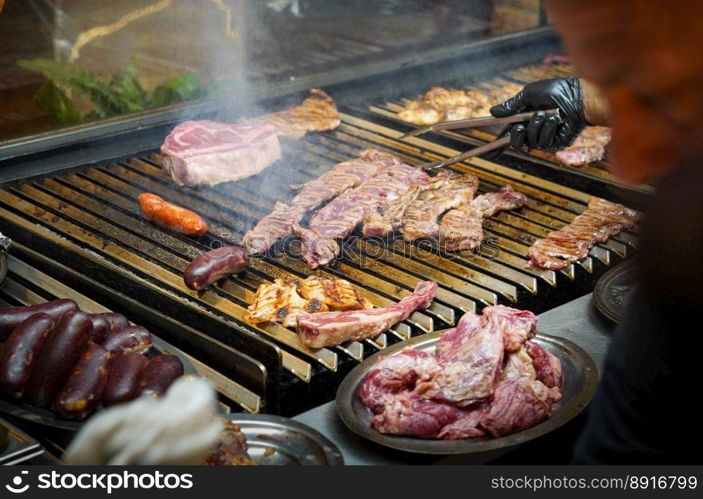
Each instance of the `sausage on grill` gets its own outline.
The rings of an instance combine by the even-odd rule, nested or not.
[[[73,300],[67,299],[62,299],[31,306],[17,307],[0,309],[0,341],[4,341],[12,332],[18,326],[27,319],[36,313],[45,313],[51,316],[57,323],[64,314],[78,310],[77,304]]]
[[[19,325],[11,334],[5,343],[0,358],[0,392],[8,394],[16,398],[21,398],[26,384],[29,379],[39,355],[45,343],[55,324],[51,316],[44,313],[36,313]]]
[[[244,270],[249,265],[249,260],[247,252],[243,247],[237,246],[225,246],[205,253],[193,260],[186,268],[183,276],[186,286],[191,289],[196,290],[202,289],[214,282],[228,275],[236,274]]]
[[[27,401],[35,406],[46,407],[52,403],[67,380],[76,364],[86,349],[92,329],[92,323],[88,315],[82,311],[78,310],[71,314],[63,316],[49,336],[42,349],[26,387],[24,396]]]
[[[130,352],[143,353],[147,351],[153,344],[153,340],[152,336],[147,329],[141,326],[132,325],[111,333],[104,342],[102,346],[115,356]]]
[[[108,373],[112,356],[106,349],[90,341],[87,348],[73,369],[68,380],[56,400],[54,406],[56,412],[61,418],[83,420],[94,411],[101,398],[108,379]]]
[[[102,344],[110,333],[129,326],[128,320],[121,314],[109,312],[110,313],[102,313],[90,314],[90,318],[92,322],[93,328],[91,336],[92,341],[98,344]]]
[[[140,381],[143,372],[150,360],[143,355],[136,353],[126,353],[115,358],[112,363],[108,377],[107,383],[103,392],[102,399],[103,404],[107,407],[132,400],[138,396],[140,392]]]
[[[153,358],[145,368],[140,381],[140,394],[150,396],[162,396],[176,379],[184,374],[184,366],[180,359],[174,355],[160,355]]]
[[[202,236],[207,230],[207,226],[204,220],[198,215],[191,211],[168,202],[162,198],[154,194],[148,193],[144,193],[139,196],[140,207],[144,217],[152,221],[175,231],[191,236]]]

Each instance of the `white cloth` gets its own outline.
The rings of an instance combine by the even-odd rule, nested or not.
[[[101,411],[86,423],[66,451],[63,459],[66,464],[81,465],[87,464],[96,465],[104,464],[115,465],[140,464],[146,465],[165,464],[199,464],[217,440],[223,426],[215,414],[216,400],[214,389],[202,378],[183,376],[174,382],[163,398],[141,397],[130,402]]]

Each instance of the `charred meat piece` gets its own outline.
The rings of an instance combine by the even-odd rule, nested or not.
[[[527,266],[558,270],[565,268],[571,264],[586,257],[590,248],[597,243],[605,241],[622,230],[632,228],[637,221],[637,214],[632,210],[622,205],[610,202],[600,198],[593,197],[589,201],[588,208],[569,224],[556,231],[551,232],[543,239],[538,240],[529,248],[528,253],[530,260]]]
[[[526,195],[516,192],[509,186],[505,186],[498,192],[487,193],[477,197],[472,201],[448,212],[441,220],[439,232],[440,246],[446,251],[452,251],[471,250],[479,247],[483,239],[483,231],[482,224],[484,219],[493,215],[499,211],[516,209],[524,205],[527,201]]]
[[[287,280],[278,279],[271,283],[262,284],[258,289],[253,303],[249,308],[248,320],[253,323],[266,322],[279,322],[288,328],[296,325],[297,316],[303,313],[313,313],[334,310],[358,310],[372,308],[371,303],[361,297],[358,291],[352,284],[345,280],[334,278],[325,278],[312,276],[304,280]]]
[[[230,465],[255,465],[259,464],[249,456],[246,438],[238,424],[231,421],[222,419],[224,427],[217,442],[210,451],[208,455],[203,462],[204,465],[229,466]]]
[[[324,131],[331,130],[339,126],[341,122],[335,101],[321,89],[310,89],[310,95],[301,104],[295,107],[261,116],[248,121],[248,123],[259,123],[272,125],[275,129],[278,136],[293,139],[301,139],[308,131]]]
[[[581,166],[604,159],[606,149],[612,138],[612,133],[610,127],[590,126],[584,129],[576,138],[572,144],[556,153],[557,159],[564,164],[572,166]]]
[[[478,187],[479,181],[474,175],[442,171],[423,187],[416,199],[410,203],[403,218],[403,226],[402,230],[405,240],[411,242],[417,239],[437,236],[440,228],[438,218],[446,211],[469,202],[473,197]]]
[[[253,229],[246,233],[243,239],[243,243],[249,254],[260,254],[265,252],[278,240],[292,235],[292,228],[301,221],[306,212],[316,208],[326,201],[374,176],[387,167],[394,164],[401,164],[400,160],[390,154],[370,149],[364,151],[358,158],[338,164],[317,178],[301,186],[295,186],[300,190],[289,205],[282,203],[277,203],[273,212],[262,219]]]
[[[178,185],[213,185],[223,182],[239,180],[257,174],[276,161],[281,157],[281,150],[275,127],[268,124],[229,124],[203,120],[201,121],[187,121],[177,126],[167,137],[161,148],[164,168]]]
[[[312,348],[319,348],[338,345],[346,341],[373,338],[385,331],[395,324],[404,320],[415,311],[429,307],[437,291],[437,283],[430,281],[419,282],[412,294],[404,298],[399,302],[388,307],[366,310],[334,312],[326,312],[314,314],[303,314],[298,316],[298,333],[303,343]]]
[[[424,172],[403,163],[390,165],[380,174],[365,181],[355,188],[347,190],[323,208],[315,213],[307,229],[294,226],[294,232],[305,240],[303,255],[307,263],[314,268],[331,263],[339,252],[339,246],[335,247],[334,240],[343,238],[350,234],[367,215],[382,210],[384,205],[395,201],[417,186],[425,183],[430,177]]]

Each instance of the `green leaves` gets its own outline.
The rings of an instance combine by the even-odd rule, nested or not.
[[[159,107],[178,102],[194,99],[203,95],[204,91],[198,76],[192,72],[187,72],[163,83],[156,88],[151,96],[150,107]]]
[[[194,99],[206,94],[196,73],[187,72],[171,79],[158,86],[150,96],[142,87],[138,80],[138,67],[133,63],[126,68],[115,73],[108,84],[101,82],[95,74],[68,63],[64,63],[48,59],[40,58],[36,59],[17,61],[20,67],[41,73],[50,81],[43,85],[34,97],[35,102],[58,124],[66,125],[78,123],[85,120],[99,119],[122,114],[141,111],[145,109],[164,106],[174,103]],[[75,103],[67,96],[66,91],[70,91],[77,96],[89,100],[93,105],[93,109],[82,118]]]

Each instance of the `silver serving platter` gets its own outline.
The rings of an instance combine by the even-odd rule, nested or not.
[[[610,320],[616,323],[619,322],[630,294],[636,285],[638,277],[637,272],[637,268],[634,260],[629,260],[619,264],[605,273],[597,282],[594,288],[593,297],[594,303],[597,309]]]
[[[34,423],[63,430],[77,432],[92,415],[83,421],[79,421],[64,419],[57,416],[52,410],[44,408],[40,408],[5,395],[0,395],[0,413],[10,415]],[[191,362],[176,349],[164,341],[154,336],[152,346],[146,355],[151,358],[161,354],[170,354],[175,355],[180,358],[184,366],[184,375],[199,375]],[[94,414],[98,414],[102,406],[99,406]]]
[[[320,433],[308,426],[285,417],[261,414],[236,413],[220,416],[237,423],[246,437],[249,455],[260,464],[267,465],[343,465],[344,461],[341,453],[335,444]]]
[[[597,383],[597,368],[594,362],[586,352],[571,341],[558,337],[538,334],[534,340],[543,348],[561,359],[563,375],[562,400],[555,405],[552,417],[528,429],[499,438],[485,437],[461,440],[425,440],[416,438],[381,434],[370,425],[372,413],[361,401],[359,394],[360,384],[367,374],[383,356],[396,355],[405,348],[411,347],[417,350],[434,353],[435,347],[443,331],[437,331],[401,342],[368,358],[350,372],[340,385],[336,399],[336,410],[345,425],[356,434],[383,446],[412,453],[444,455],[473,454],[507,449],[537,438],[557,429],[575,417],[587,406],[594,394]]]

